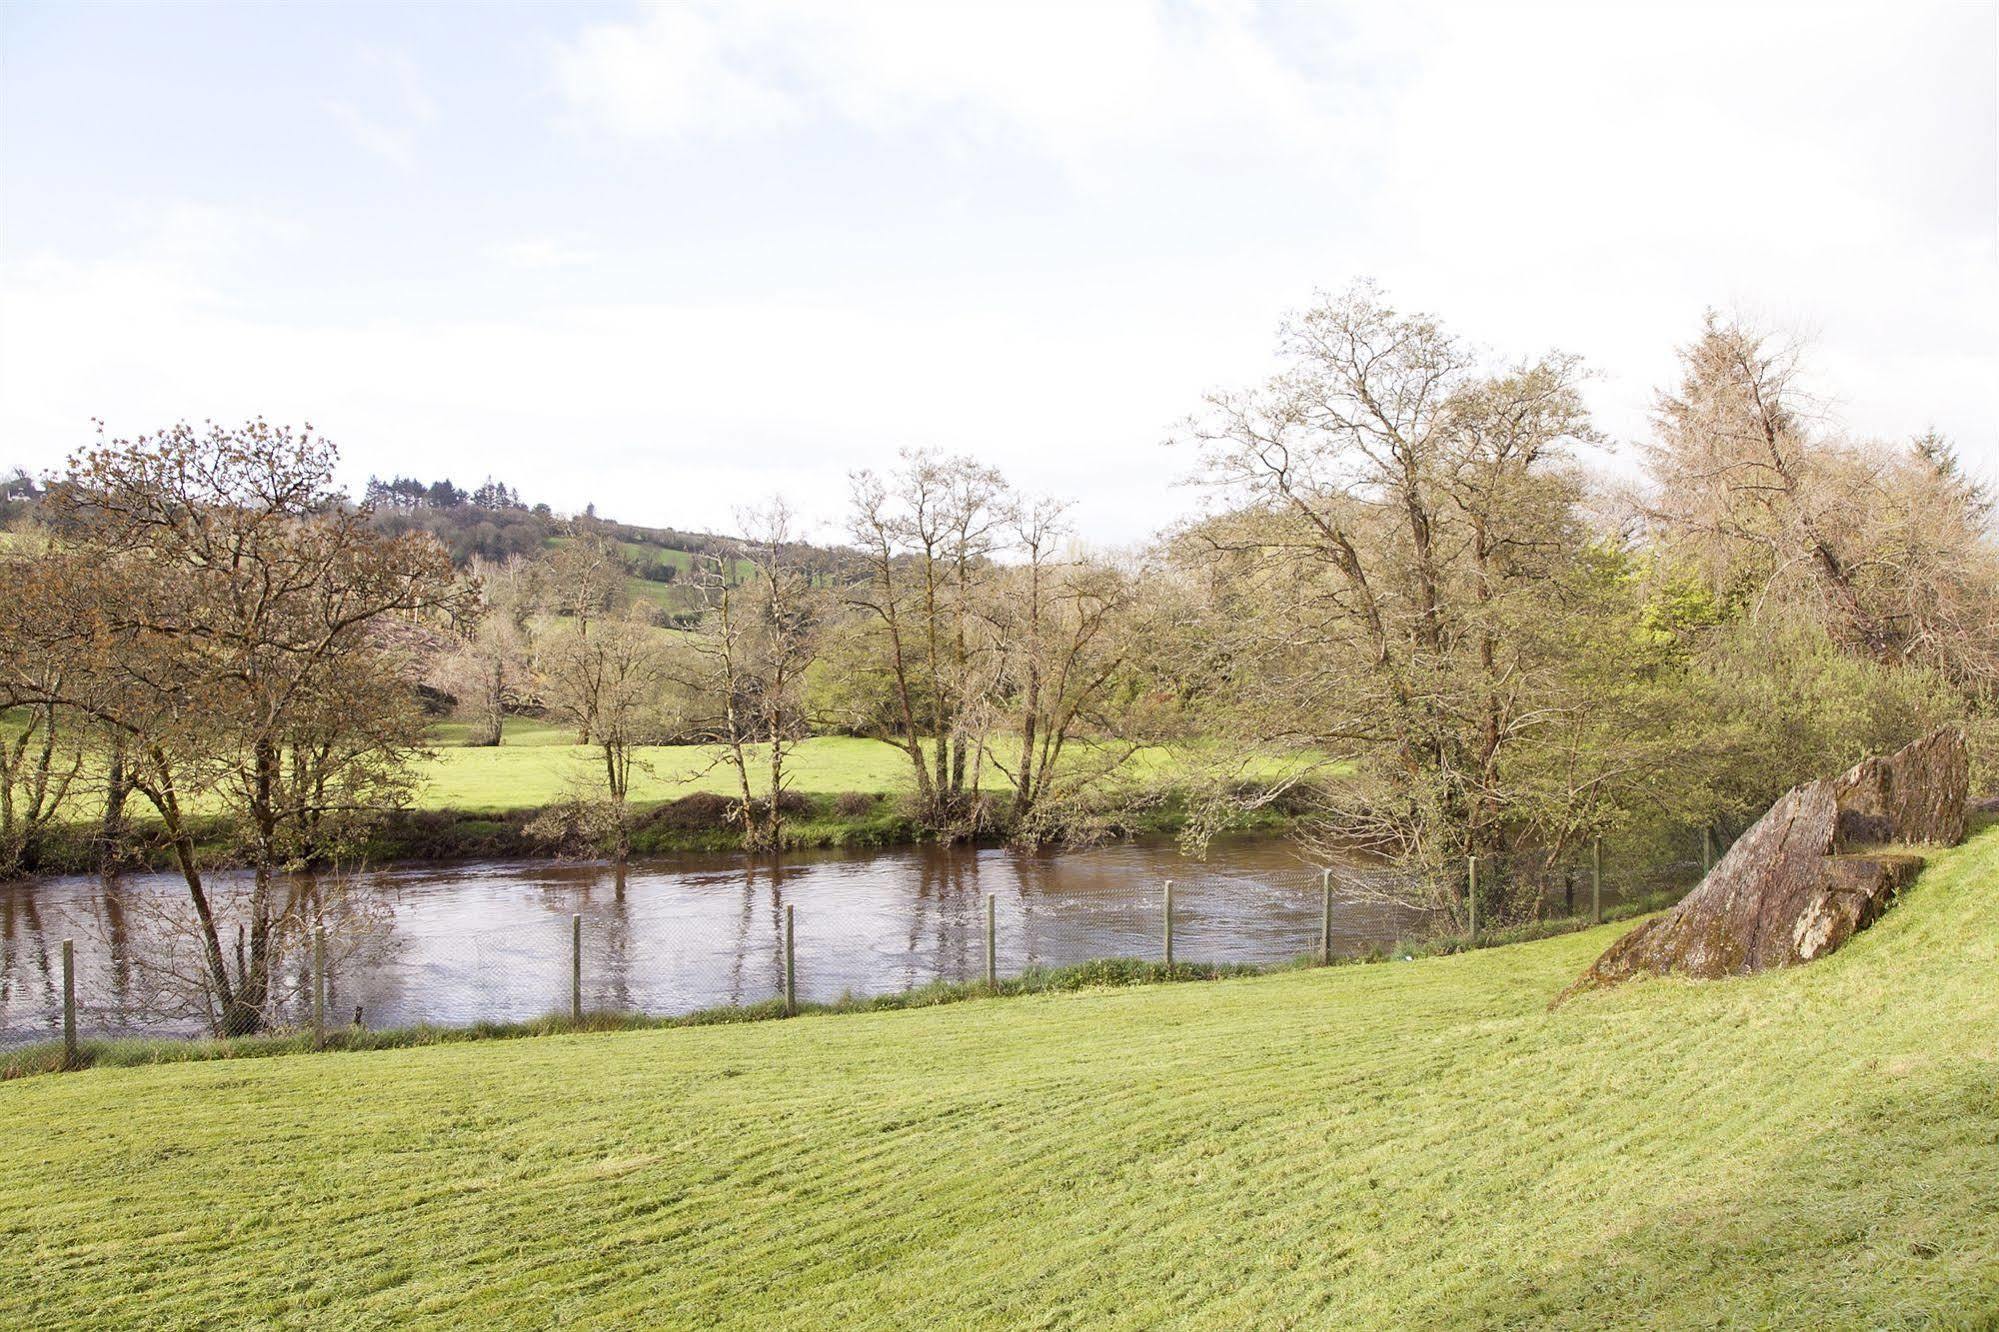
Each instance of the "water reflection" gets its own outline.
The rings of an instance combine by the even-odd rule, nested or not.
[[[974,980],[983,974],[985,898],[995,896],[1000,971],[1118,956],[1159,956],[1163,880],[1175,879],[1175,954],[1182,961],[1280,962],[1314,951],[1320,932],[1319,875],[1281,841],[1247,839],[1218,843],[1205,863],[1188,862],[1168,843],[1127,843],[1064,853],[1023,853],[1001,848],[800,854],[774,864],[731,855],[635,861],[624,879],[598,864],[496,863],[376,871],[351,884],[355,940],[337,941],[329,982],[329,1016],[344,1023],[358,1010],[368,1026],[520,1019],[567,1008],[570,980],[570,917],[584,917],[584,1000],[589,1007],[667,1014],[774,997],[782,991],[784,907],[796,906],[798,984],[806,1000],[889,992],[940,980]],[[109,883],[84,877],[0,885],[0,1044],[45,1038],[57,1029],[59,940],[76,937],[84,1027],[94,1033],[196,1030],[199,1016],[162,1017],[146,980],[159,959],[186,945],[173,924],[185,890],[172,875],[133,875]],[[1352,954],[1421,931],[1422,913],[1343,892],[1334,915],[1334,950]],[[1377,871],[1357,863],[1338,867],[1336,882],[1356,891]],[[300,906],[324,890],[310,875],[286,884]],[[217,875],[217,897],[244,889],[246,877]],[[291,992],[303,995],[302,956],[290,965]]]

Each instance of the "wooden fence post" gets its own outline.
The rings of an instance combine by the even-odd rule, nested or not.
[[[1333,913],[1332,884],[1332,869],[1328,867],[1322,870],[1322,915],[1319,960],[1321,965],[1331,965]]]
[[[1711,827],[1704,825],[1701,830],[1702,842],[1702,853],[1703,877],[1712,870],[1714,859],[1714,841]]]
[[[313,936],[311,967],[311,1008],[314,1050],[323,1049],[325,1042],[325,1007],[326,989],[325,968],[326,960],[324,927],[316,925]]]
[[[1601,838],[1593,840],[1592,850],[1591,924],[1596,925],[1602,924],[1601,890],[1602,886],[1601,859]]]
[[[70,938],[62,941],[61,950],[64,1055],[62,1064],[66,1070],[76,1068],[80,1064],[76,1028],[74,965],[74,943]]]
[[[995,894],[989,894],[986,901],[985,938],[985,961],[986,983],[989,990],[997,990],[996,945],[996,919]]]
[[[1472,855],[1467,857],[1468,877],[1467,899],[1468,913],[1468,934],[1471,945],[1476,946],[1478,935],[1477,911],[1478,869],[1478,856]]]
[[[571,1015],[573,1022],[580,1024],[583,1018],[582,955],[582,915],[578,913],[572,915]]]
[[[794,1016],[796,1012],[795,963],[795,925],[793,905],[787,904],[785,908],[784,943],[784,1012],[786,1016]]]
[[[1170,973],[1173,967],[1173,881],[1169,879],[1164,882],[1163,925],[1164,961],[1166,969]]]

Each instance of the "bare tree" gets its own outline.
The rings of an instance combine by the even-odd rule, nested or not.
[[[1698,570],[1717,597],[1742,600],[1767,621],[1802,615],[1823,626],[1832,639],[1884,664],[1919,661],[1982,693],[1999,683],[1999,620],[1990,593],[1999,559],[1993,543],[1990,494],[1965,476],[1949,443],[1931,433],[1902,448],[1845,439],[1802,389],[1802,348],[1710,312],[1698,337],[1681,351],[1681,382],[1656,401],[1654,438],[1644,448],[1652,485],[1643,505],[1661,547]]]
[[[792,513],[781,499],[737,514],[744,536],[720,554],[700,557],[696,577],[708,611],[690,644],[698,668],[693,684],[713,715],[708,728],[719,737],[737,781],[745,847],[754,850],[778,850],[782,844],[783,797],[790,779],[786,765],[793,748],[809,735],[804,696],[805,675],[817,659],[824,608],[809,571],[798,562],[798,535]],[[767,794],[759,801],[754,791],[760,784]]]
[[[969,826],[977,782],[968,782],[972,756],[982,751],[984,711],[975,706],[978,682],[993,669],[976,630],[978,600],[992,571],[991,557],[1008,510],[1005,483],[998,473],[971,458],[905,453],[902,467],[885,479],[865,470],[853,476],[852,534],[864,556],[868,577],[850,591],[851,603],[873,627],[892,700],[892,712],[875,720],[878,735],[904,751],[910,759],[924,816],[935,830],[953,835]]]
[[[466,743],[476,747],[501,745],[506,712],[534,699],[533,653],[535,645],[534,614],[542,599],[541,586],[546,570],[541,563],[516,556],[500,562],[474,559],[469,572],[482,600],[482,612],[476,624],[462,636],[442,665],[444,680],[476,727]]]
[[[1578,482],[1564,461],[1573,443],[1590,437],[1572,357],[1552,356],[1495,373],[1483,372],[1472,352],[1426,316],[1397,313],[1370,286],[1320,301],[1285,324],[1281,344],[1289,366],[1259,391],[1215,394],[1185,432],[1200,452],[1201,478],[1231,503],[1227,512],[1190,530],[1181,551],[1200,566],[1204,605],[1192,672],[1200,672],[1215,722],[1263,760],[1286,754],[1291,762],[1259,779],[1267,796],[1307,770],[1350,769],[1329,791],[1328,824],[1344,840],[1426,866],[1434,883],[1469,854],[1505,854],[1539,834],[1509,761],[1551,719],[1542,686],[1562,667],[1539,626],[1585,538],[1572,513]]]
[[[1007,820],[1015,836],[1031,840],[1069,835],[1078,807],[1060,797],[1083,797],[1129,757],[1133,747],[1121,717],[1112,716],[1112,687],[1127,665],[1133,646],[1127,616],[1133,599],[1132,579],[1115,566],[1062,549],[1073,535],[1065,522],[1066,505],[1047,498],[1014,503],[1007,523],[1016,563],[999,571],[981,609],[1000,670],[992,688],[1000,728],[1012,731],[1008,741],[994,740],[992,761],[1008,783],[1012,798]],[[1080,757],[1070,744],[1087,730],[1089,755]]]
[[[597,752],[602,794],[600,810],[615,861],[622,866],[630,856],[629,794],[633,770],[645,769],[638,750],[663,741],[669,729],[666,719],[672,677],[659,631],[637,617],[601,619],[587,635],[580,626],[550,634],[544,641],[542,658],[546,702],[552,713],[586,735]]]
[[[562,538],[545,558],[546,573],[541,585],[550,611],[569,618],[580,636],[587,637],[593,624],[600,619],[620,616],[629,605],[625,563],[621,549],[601,532],[580,527]]]
[[[386,651],[372,629],[383,617],[461,614],[466,600],[443,549],[430,537],[386,538],[331,485],[336,452],[324,438],[255,420],[239,428],[175,426],[156,435],[100,443],[77,454],[48,499],[54,562],[29,599],[15,601],[0,636],[65,667],[55,701],[123,737],[126,780],[156,811],[194,907],[218,1030],[236,1034],[262,1026],[281,940],[273,886],[284,868],[335,851],[379,811],[404,799],[423,735],[410,666]],[[247,946],[232,972],[207,889],[193,821],[198,801],[223,813],[255,880],[247,904]]]

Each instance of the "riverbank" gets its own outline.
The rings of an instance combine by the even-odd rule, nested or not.
[[[1106,988],[822,1019],[169,1067],[103,1068],[0,1088],[10,1130],[37,1150],[0,1155],[0,1210],[21,1219],[0,1249],[0,1320],[118,1327],[228,1319],[363,1325],[416,1317],[448,1325],[615,1327],[652,1324],[1231,1325],[1491,1327],[1947,1325],[1999,1306],[1999,1224],[1985,1182],[1999,1173],[1999,995],[1999,836],[1989,832],[1938,858],[1889,915],[1836,955],[1805,967],[1719,982],[1638,982],[1548,1011],[1547,1003],[1622,927],[1405,964],[1311,969],[1204,984]]]
[[[432,757],[423,764],[408,806],[384,816],[353,857],[369,865],[570,858],[591,853],[591,848],[564,843],[532,827],[543,811],[591,794],[601,779],[601,753],[574,743],[573,733],[532,718],[509,718],[501,746],[468,747],[463,723],[441,723],[432,731]],[[914,784],[907,756],[878,741],[828,735],[804,741],[792,753],[784,805],[784,850],[885,848],[916,845],[932,838],[908,807]],[[635,752],[630,798],[634,856],[740,850],[741,829],[731,816],[740,791],[716,745],[646,746]],[[1121,791],[1104,799],[1105,812],[1091,831],[1110,837],[1178,834],[1186,825],[1188,808],[1181,755],[1149,749],[1126,760]],[[93,873],[103,860],[97,810],[78,800],[71,821],[50,830],[37,851],[36,875]],[[132,868],[172,870],[172,855],[135,799],[120,863]],[[232,836],[218,817],[192,819],[202,862],[218,867],[232,866]],[[1295,800],[1249,812],[1232,831],[1280,833],[1292,827],[1298,805]]]
[[[413,808],[386,813],[352,856],[355,865],[390,866],[492,860],[564,860],[592,854],[591,849],[556,842],[532,827],[544,809],[531,807],[495,809]],[[920,845],[933,839],[911,813],[899,793],[844,792],[837,795],[792,793],[785,798],[784,850],[882,849]],[[728,814],[733,804],[729,797],[699,791],[674,800],[633,803],[632,853],[635,857],[741,851],[741,829]],[[43,838],[33,874],[42,877],[97,872],[103,851],[93,823],[60,824]],[[1186,825],[1186,801],[1169,792],[1129,810],[1106,816],[1096,831],[1113,838],[1177,835]],[[117,863],[126,870],[174,870],[172,851],[160,838],[158,821],[133,817]],[[236,840],[220,818],[191,819],[201,863],[214,868],[237,867]],[[1296,816],[1284,808],[1270,807],[1244,815],[1231,831],[1275,835],[1290,830]],[[973,839],[973,845],[998,845],[999,838]]]

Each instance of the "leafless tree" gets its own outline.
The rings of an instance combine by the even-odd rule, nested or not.
[[[332,853],[382,809],[402,801],[423,736],[411,665],[386,652],[370,628],[385,617],[461,614],[466,600],[443,549],[430,537],[386,538],[332,486],[335,449],[320,436],[256,421],[237,428],[179,424],[155,435],[100,443],[78,453],[48,498],[53,563],[30,597],[10,599],[0,637],[34,658],[63,663],[60,690],[50,699],[122,738],[126,782],[157,812],[193,905],[218,1029],[237,1034],[263,1025],[282,925],[273,901],[277,876],[289,866]],[[207,888],[194,819],[204,806],[221,812],[253,874],[245,955],[232,972]]]
[[[794,747],[809,735],[804,694],[807,673],[817,659],[826,605],[808,570],[798,562],[799,534],[790,509],[780,499],[736,515],[743,537],[718,554],[699,558],[696,581],[707,607],[702,626],[690,641],[695,695],[707,700],[708,730],[719,738],[737,782],[745,846],[752,850],[776,850],[782,846],[783,797],[789,781],[787,762]],[[755,791],[760,784],[767,794],[759,800]]]
[[[665,739],[670,729],[666,721],[672,676],[659,630],[639,617],[599,619],[587,635],[580,626],[547,635],[541,656],[546,701],[551,713],[590,738],[589,743],[597,752],[601,778],[601,809],[614,858],[622,866],[630,854],[629,795],[633,770],[645,768],[639,750]]]
[[[893,707],[877,721],[879,735],[909,756],[923,814],[934,829],[955,835],[972,815],[976,786],[967,782],[973,755],[981,751],[984,735],[975,728],[986,714],[975,706],[977,681],[991,669],[976,632],[977,602],[992,571],[991,557],[1007,515],[1005,484],[997,472],[972,459],[919,452],[904,455],[903,466],[886,479],[866,470],[853,476],[852,534],[866,562],[867,579],[850,589],[850,603],[874,628]]]

